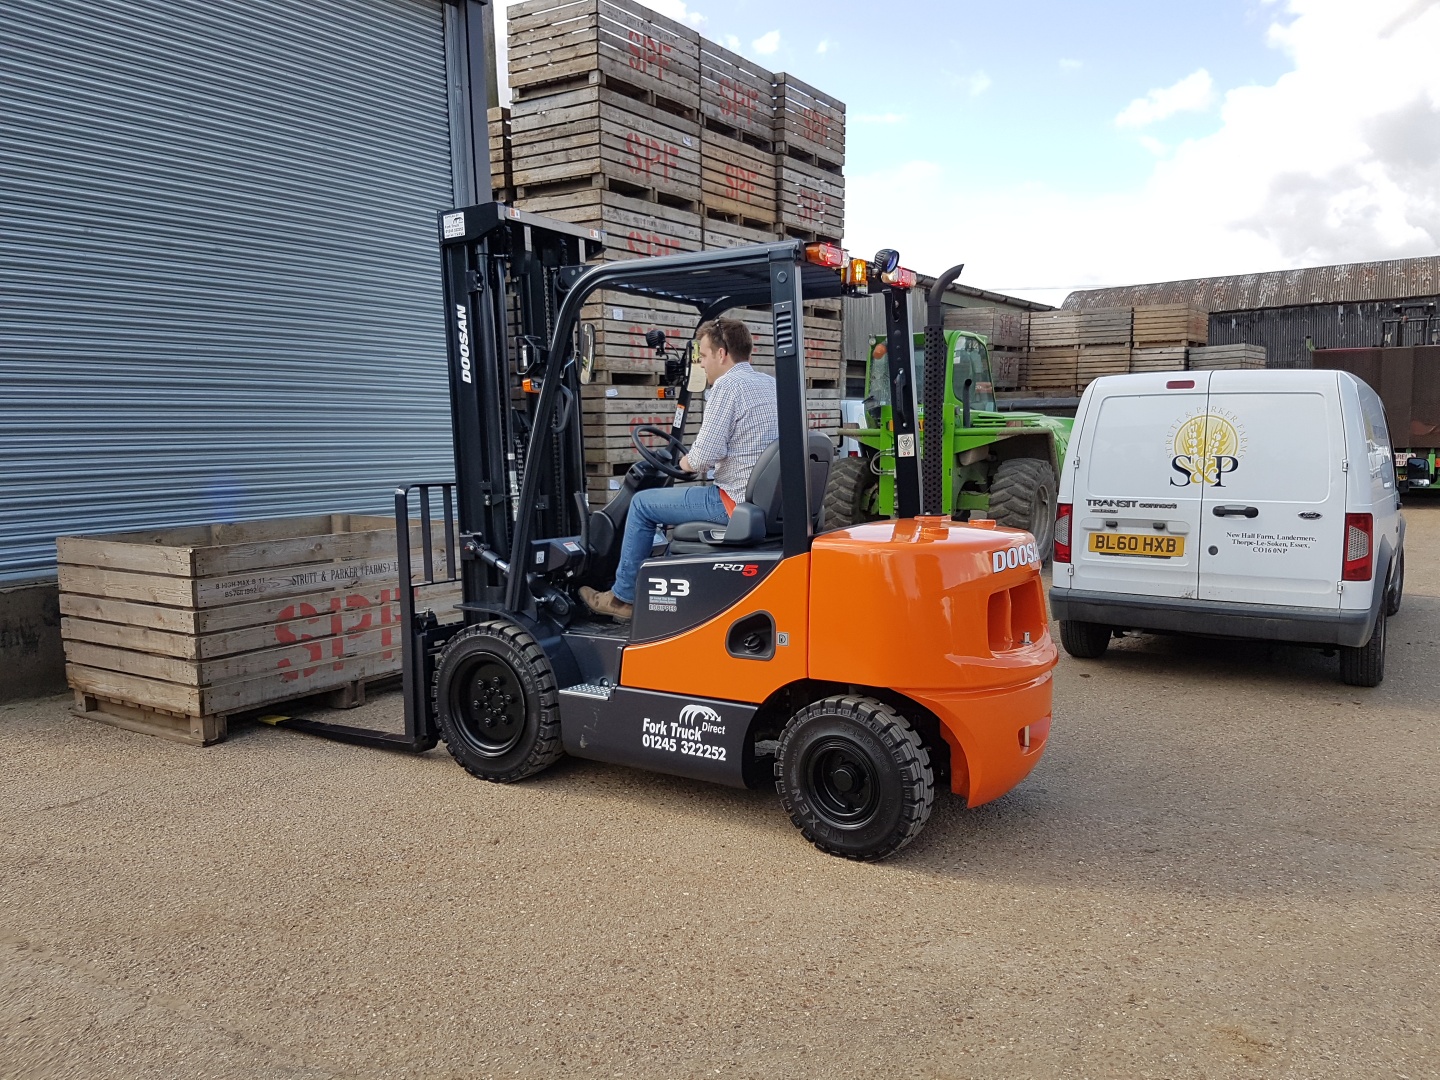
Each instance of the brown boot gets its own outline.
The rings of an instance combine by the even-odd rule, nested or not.
[[[626,603],[617,599],[612,590],[600,592],[589,586],[582,586],[579,590],[580,598],[592,612],[622,621],[631,619],[633,615],[633,604]]]

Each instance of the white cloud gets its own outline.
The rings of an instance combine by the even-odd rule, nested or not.
[[[1203,68],[1183,78],[1170,87],[1150,90],[1146,97],[1135,99],[1115,117],[1116,126],[1124,128],[1139,128],[1165,119],[1180,112],[1191,111],[1203,111],[1212,105],[1215,97],[1212,76]]]
[[[738,52],[742,46],[740,39],[735,34],[729,34],[725,36],[723,43],[730,50]]]
[[[667,17],[691,26],[698,26],[706,21],[703,15],[689,10],[684,0],[646,0],[646,6]]]
[[[1374,0],[1361,20],[1347,0],[1279,0],[1269,42],[1289,55],[1291,69],[1269,85],[1238,87],[1223,95],[1216,132],[1179,143],[1153,163],[1143,184],[1106,195],[1073,195],[1052,184],[1017,182],[978,193],[968,169],[917,161],[866,175],[852,170],[847,183],[848,243],[855,250],[897,245],[907,265],[930,273],[964,260],[966,282],[1059,303],[1070,289],[1433,254],[1440,249],[1440,64],[1440,1]],[[897,215],[897,205],[916,209]]]
[[[857,123],[890,125],[905,122],[908,118],[907,114],[887,113],[881,114],[860,114],[853,118]]]
[[[827,53],[830,47],[831,43],[828,39],[823,39],[816,45],[816,52],[819,54],[823,54]]]
[[[1079,70],[1083,65],[1082,61],[1071,58],[1063,58],[1058,61],[1059,66],[1062,70],[1069,71]]]
[[[778,51],[780,40],[780,32],[773,29],[752,42],[752,50],[758,55],[771,55]]]
[[[970,76],[967,83],[970,95],[975,98],[988,90],[993,83],[990,77],[983,69]]]
[[[1148,135],[1143,135],[1138,138],[1139,144],[1154,156],[1161,157],[1168,153],[1169,149],[1168,145],[1158,139]]]

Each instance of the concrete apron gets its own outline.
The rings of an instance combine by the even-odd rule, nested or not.
[[[57,582],[49,581],[0,588],[0,702],[63,692],[66,686],[61,638]]]

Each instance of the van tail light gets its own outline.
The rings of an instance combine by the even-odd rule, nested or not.
[[[1372,553],[1373,519],[1370,513],[1347,513],[1345,519],[1345,548],[1342,579],[1346,581],[1367,581],[1372,579]]]
[[[1053,562],[1069,564],[1072,560],[1071,550],[1072,504],[1066,503],[1059,503],[1057,508],[1054,539]]]

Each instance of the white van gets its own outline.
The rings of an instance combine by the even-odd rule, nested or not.
[[[1060,482],[1051,603],[1066,651],[1075,657],[1099,658],[1115,632],[1129,629],[1183,632],[1339,647],[1342,679],[1352,685],[1375,686],[1383,679],[1386,617],[1400,609],[1405,529],[1382,401],[1370,387],[1347,372],[1312,370],[1217,370],[1111,376],[1094,380],[1081,399]]]

